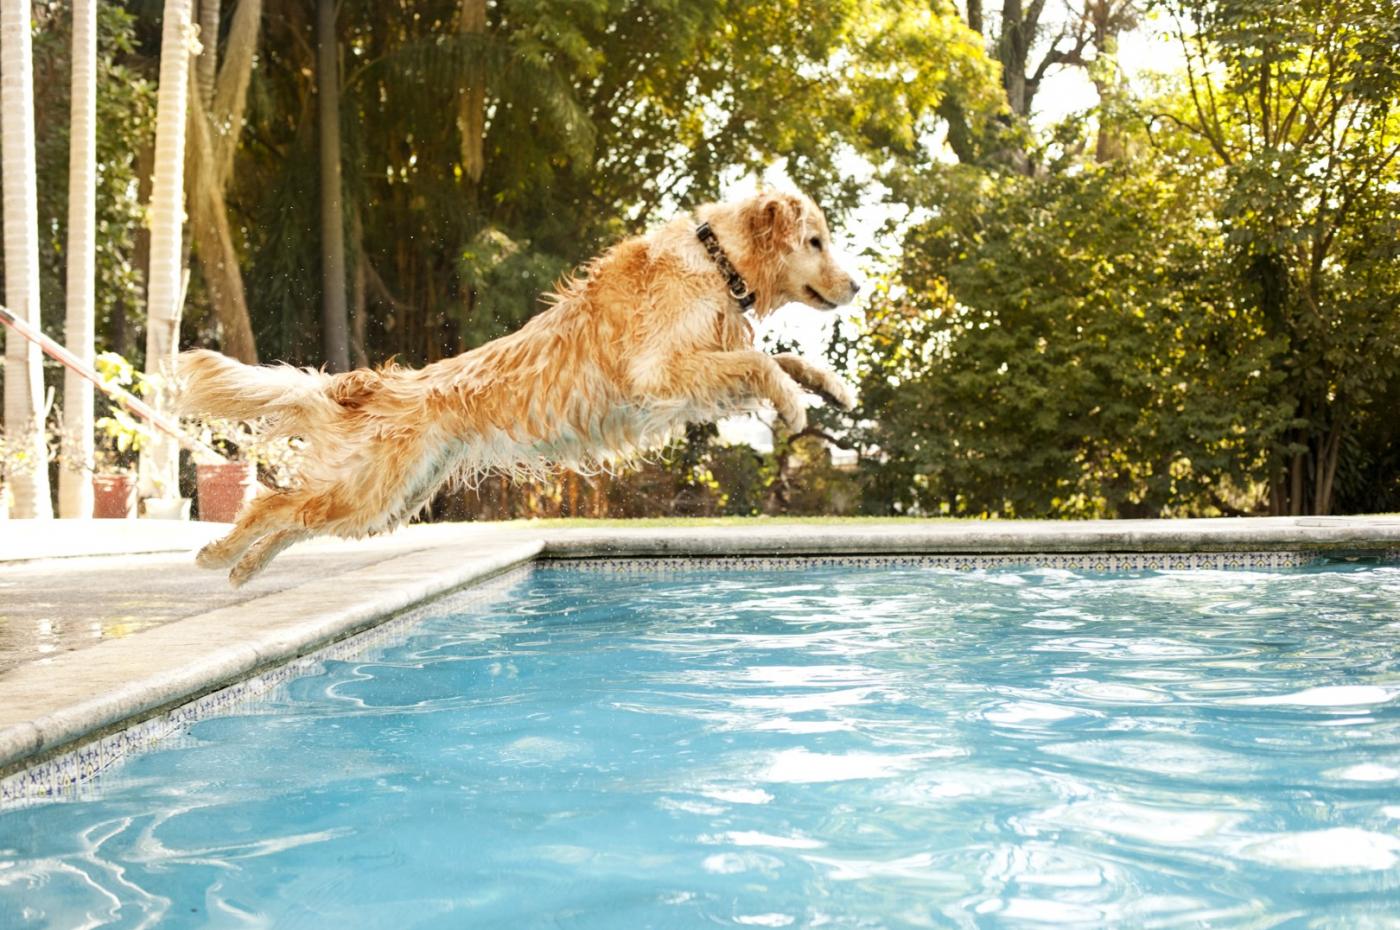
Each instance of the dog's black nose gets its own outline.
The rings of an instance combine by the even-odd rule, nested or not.
[[[852,277],[850,285],[852,297],[853,296],[858,293],[861,287],[861,283]]]

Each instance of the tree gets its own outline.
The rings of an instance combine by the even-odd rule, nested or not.
[[[37,327],[40,323],[38,220],[30,10],[29,0],[3,0],[0,4],[0,135],[3,139],[3,201],[5,296],[8,310]],[[41,357],[37,346],[11,332],[6,336],[4,427],[10,443],[24,448],[28,466],[11,476],[16,516],[45,519],[52,516],[45,440]]]
[[[680,4],[561,0],[419,0],[404,9],[360,0],[344,0],[336,27],[342,54],[341,142],[353,324],[371,362],[393,355],[415,365],[449,355],[514,328],[539,309],[538,296],[563,272],[622,235],[637,231],[679,208],[716,196],[726,181],[782,158],[793,177],[837,211],[858,203],[862,189],[841,167],[852,148],[885,151],[890,138],[902,147],[897,157],[923,157],[918,137],[937,120],[933,110],[944,87],[983,81],[992,73],[977,40],[955,16],[919,0],[851,0],[814,6],[791,0],[709,0]],[[320,361],[322,322],[307,309],[321,305],[319,211],[316,160],[316,19],[309,4],[269,3],[267,40],[254,77],[249,134],[229,199],[248,234],[250,304],[263,354],[295,361]]]
[[[72,71],[67,269],[67,305],[65,321],[65,347],[90,365],[95,355],[96,193],[96,125],[97,21],[95,0],[73,0]],[[64,466],[60,471],[59,507],[64,518],[87,518],[92,515],[93,495],[91,478],[94,462],[94,394],[92,384],[75,372],[65,369],[64,377],[62,434]]]
[[[149,216],[151,232],[146,351],[146,371],[169,384],[178,347],[184,292],[181,239],[183,212],[183,185],[190,54],[193,39],[191,0],[164,0],[156,126],[155,166]],[[177,496],[179,446],[170,438],[158,433],[142,447],[141,459],[141,496]],[[157,410],[170,406],[163,390],[156,397]]]
[[[1279,347],[1268,366],[1279,375],[1279,397],[1290,409],[1291,424],[1270,449],[1269,511],[1276,514],[1329,513],[1348,438],[1369,416],[1400,357],[1400,290],[1396,287],[1400,252],[1394,218],[1400,209],[1400,91],[1400,7],[1375,0],[1312,0],[1280,5],[1258,0],[1217,0],[1208,4],[1168,2],[1186,62],[1187,90],[1176,107],[1160,107],[1154,114],[1166,132],[1173,127],[1194,137],[1224,179],[1219,217],[1228,241],[1236,290],[1255,307]]]
[[[339,61],[336,31],[336,0],[317,0],[317,60],[318,142],[320,157],[321,245],[323,296],[323,335],[325,364],[329,371],[345,371],[349,369],[349,350],[344,233]]]
[[[984,101],[967,99],[962,93],[950,93],[940,101],[939,112],[947,121],[947,140],[956,157],[964,164],[1010,164],[1023,173],[1032,173],[1037,169],[1027,150],[1033,143],[1028,124],[1040,86],[1054,67],[1071,66],[1089,69],[1102,98],[1105,92],[1106,66],[1110,64],[1119,34],[1135,25],[1137,12],[1134,0],[1084,0],[1077,6],[1066,5],[1067,21],[1052,26],[1046,16],[1046,0],[1003,0],[998,17],[988,17],[982,0],[966,0],[967,27],[982,36],[1000,65],[1000,80],[1003,98],[1001,112],[987,112]],[[1100,134],[1100,145],[1106,154],[1110,141]],[[1092,59],[1086,54],[1092,49],[1097,54]]]
[[[1215,201],[1192,165],[1121,158],[1108,165],[1051,163],[1043,177],[1003,176],[992,181],[977,167],[951,167],[942,179],[939,215],[911,230],[896,286],[875,299],[854,353],[867,427],[860,432],[872,463],[871,504],[916,512],[1023,517],[1150,516],[1239,512],[1247,507],[1270,440],[1287,420],[1272,396],[1278,380],[1267,368],[1275,344],[1264,334],[1258,314],[1235,300],[1219,266],[1226,254],[1213,225]]]

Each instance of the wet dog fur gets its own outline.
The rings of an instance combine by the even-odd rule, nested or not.
[[[308,447],[295,487],[262,493],[244,506],[231,533],[200,550],[196,564],[211,569],[228,567],[235,587],[251,579],[287,546],[319,534],[355,538],[391,529],[420,511],[444,482],[454,477],[472,481],[489,474],[536,475],[558,465],[587,471],[661,445],[688,423],[709,421],[768,401],[794,432],[807,423],[801,385],[844,407],[852,406],[851,392],[834,374],[794,354],[768,355],[753,348],[753,332],[695,231],[698,222],[709,222],[726,254],[757,296],[753,311],[759,319],[793,300],[827,311],[852,300],[859,285],[833,258],[830,233],[821,211],[804,195],[766,190],[741,202],[707,205],[609,249],[551,295],[550,306],[517,331],[469,352],[415,370],[392,365],[337,374],[284,366],[248,366],[208,350],[191,350],[179,356],[180,407],[184,412],[260,422],[266,435],[299,435]]]

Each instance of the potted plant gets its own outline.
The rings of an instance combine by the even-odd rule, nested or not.
[[[240,424],[223,420],[210,419],[201,421],[201,439],[227,457],[224,461],[196,461],[196,496],[198,503],[198,517],[200,521],[232,523],[246,501],[251,499],[257,488],[257,467],[252,457],[244,454],[247,443],[240,441],[247,430]]]
[[[259,486],[259,473],[268,484],[279,487],[288,486],[293,478],[300,441],[283,438],[268,440],[259,436],[255,428],[245,423],[214,418],[198,420],[199,436],[203,442],[228,457],[226,462],[196,462],[198,517],[201,521],[233,522],[242,506],[254,496]]]
[[[140,450],[150,435],[150,427],[115,403],[110,403],[107,414],[95,421],[99,439],[95,448],[94,493],[94,518],[128,518],[136,515],[138,481],[136,467]],[[117,352],[104,352],[95,357],[94,366],[106,382],[140,395],[150,395],[153,384]],[[156,495],[145,500],[142,515],[153,518],[188,519],[190,500],[168,493],[173,489],[157,488]]]
[[[128,413],[116,407],[95,422],[98,440],[95,445],[93,483],[94,499],[93,518],[122,519],[136,516],[137,490],[136,457],[147,434],[144,426]]]

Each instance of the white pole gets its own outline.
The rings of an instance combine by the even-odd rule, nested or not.
[[[94,357],[95,323],[96,73],[96,0],[73,0],[73,24],[66,315],[64,336],[67,350],[90,367]],[[72,367],[64,370],[63,417],[59,479],[59,512],[63,518],[90,518],[93,510],[94,430],[94,386]]]
[[[6,301],[16,317],[38,326],[40,322],[37,195],[30,0],[0,0],[0,157],[3,161],[3,224]],[[52,518],[42,404],[44,396],[41,355],[28,341],[7,338],[4,371],[4,426],[11,442],[24,442],[30,467],[10,477],[15,503],[15,515],[24,518]]]
[[[146,353],[146,373],[157,375],[159,384],[171,384],[182,310],[182,229],[184,205],[183,179],[190,54],[194,42],[190,0],[165,0],[158,93],[154,175],[149,215],[151,224]],[[140,496],[178,498],[178,446],[158,435],[141,449]],[[154,406],[160,411],[167,405],[166,386],[159,387]]]

